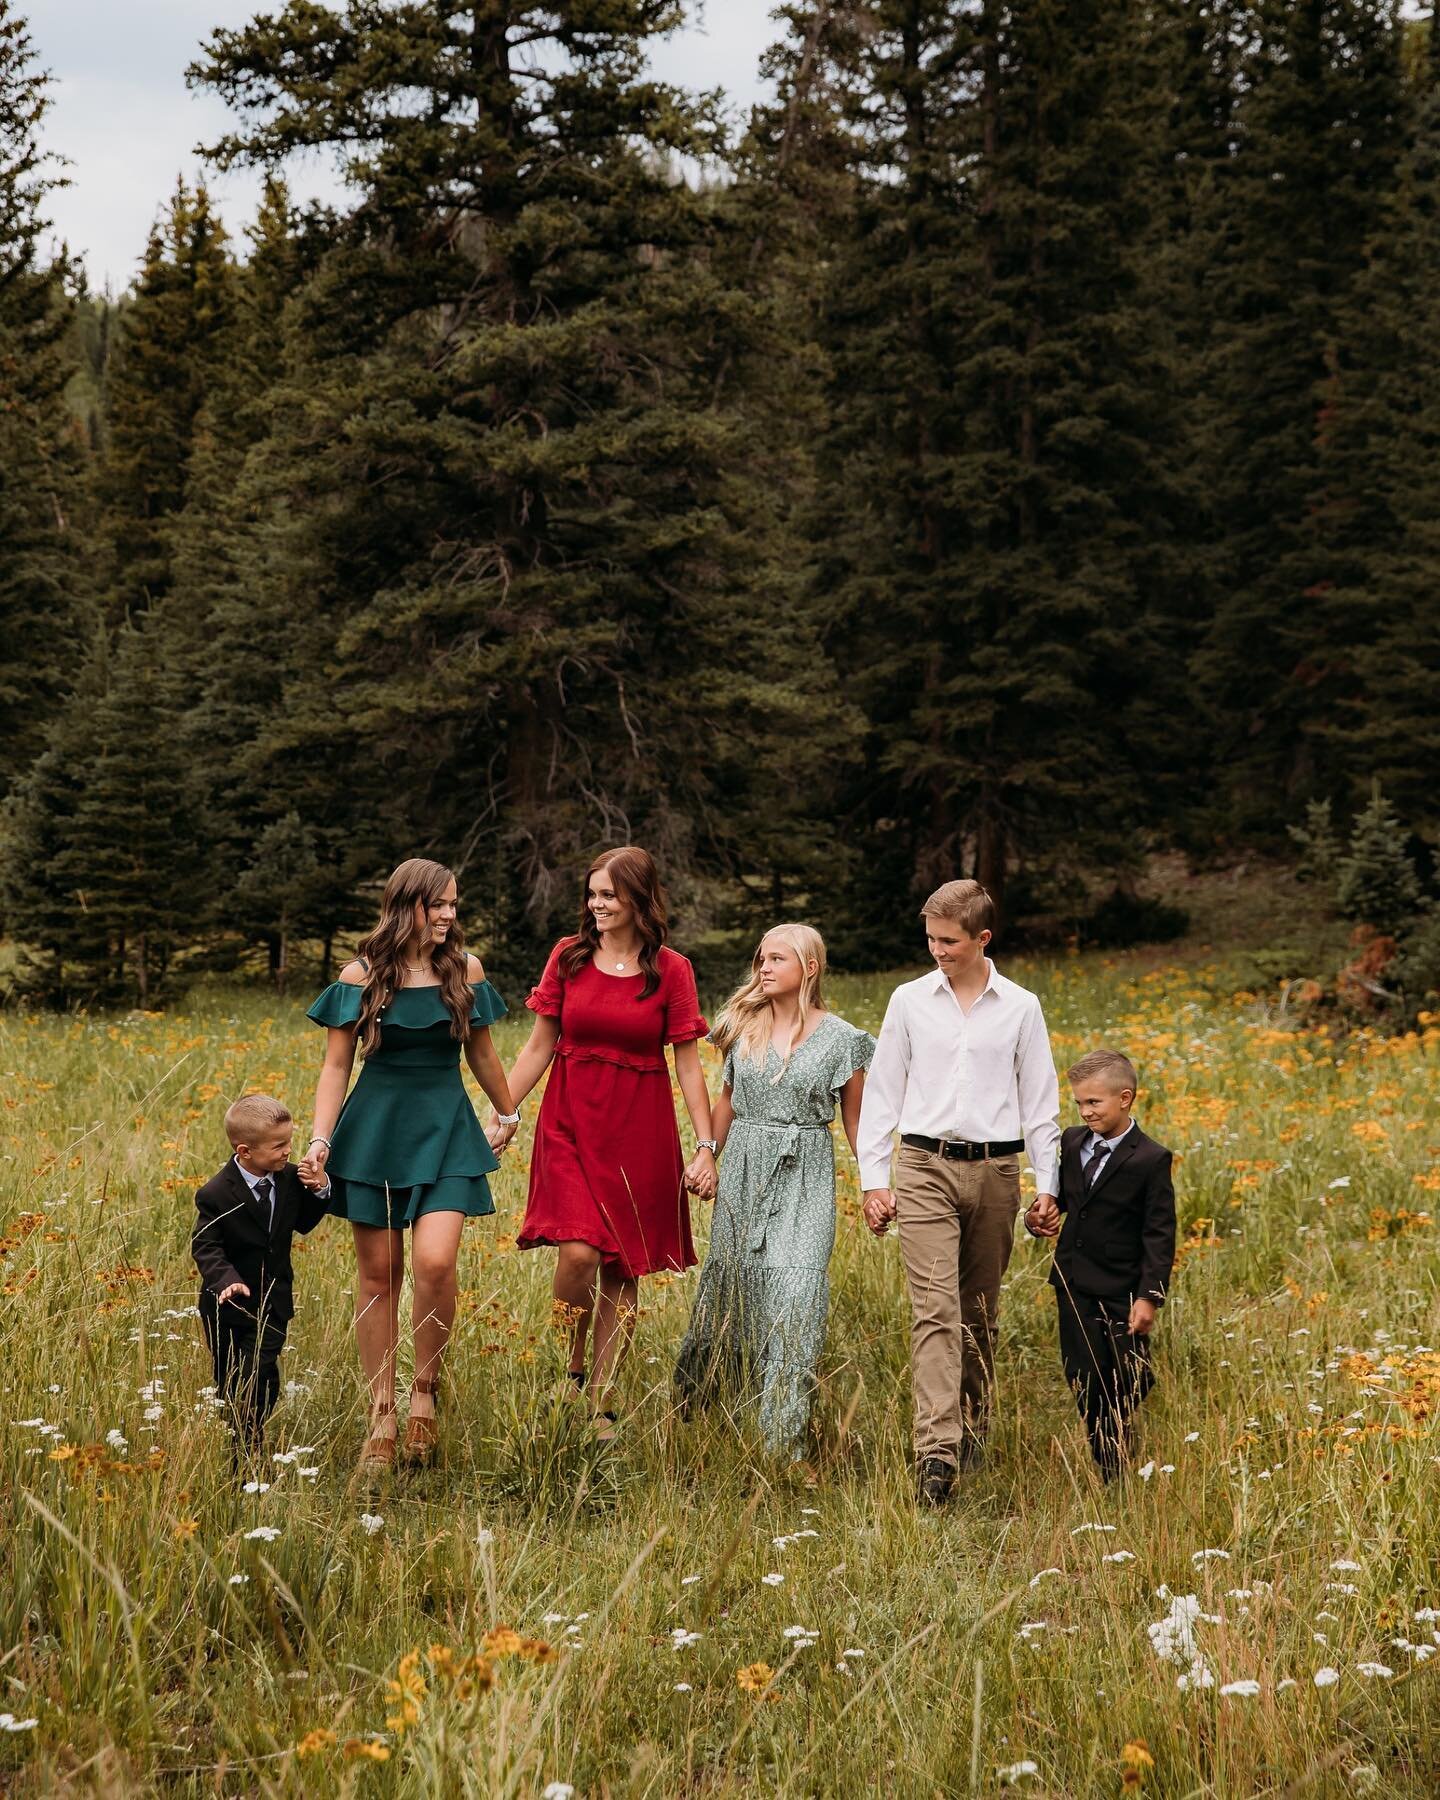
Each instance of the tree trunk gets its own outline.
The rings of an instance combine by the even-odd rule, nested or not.
[[[333,953],[333,931],[327,930],[322,947],[322,960],[320,978],[322,985],[329,985],[332,979]]]

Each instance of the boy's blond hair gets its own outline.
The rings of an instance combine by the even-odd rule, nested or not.
[[[947,882],[933,892],[920,911],[922,917],[933,916],[958,924],[967,936],[978,937],[981,931],[993,931],[996,923],[996,909],[992,897],[977,880],[963,879]]]
[[[262,1094],[248,1094],[235,1101],[227,1110],[224,1117],[224,1128],[232,1147],[253,1144],[261,1136],[292,1122],[292,1115],[284,1103]]]
[[[1098,1049],[1083,1056],[1067,1070],[1067,1080],[1073,1085],[1091,1078],[1103,1077],[1112,1082],[1116,1092],[1127,1088],[1133,1096],[1138,1092],[1138,1079],[1136,1070],[1130,1059],[1122,1053],[1108,1049]]]

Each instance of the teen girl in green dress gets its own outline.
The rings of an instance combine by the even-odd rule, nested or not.
[[[389,1466],[396,1454],[395,1377],[405,1233],[410,1230],[415,1372],[404,1448],[409,1459],[427,1461],[436,1444],[435,1405],[439,1368],[457,1306],[457,1253],[465,1219],[494,1212],[487,1179],[519,1121],[489,1027],[507,1011],[476,956],[464,952],[454,875],[439,863],[412,858],[394,871],[384,890],[379,924],[360,945],[360,953],[312,1005],[307,1016],[327,1028],[327,1045],[314,1108],[315,1131],[301,1170],[328,1172],[335,1193],[332,1210],[352,1224],[358,1267],[356,1336],[370,1395],[370,1427],[361,1463]],[[459,1071],[461,1052],[500,1120],[488,1136],[481,1128]],[[360,1077],[346,1098],[357,1046],[365,1057]]]

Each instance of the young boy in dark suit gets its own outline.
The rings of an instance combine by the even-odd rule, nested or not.
[[[192,1254],[202,1277],[199,1311],[213,1361],[217,1391],[228,1402],[235,1432],[237,1461],[260,1450],[265,1422],[279,1395],[279,1357],[294,1310],[291,1241],[296,1229],[307,1234],[326,1214],[331,1188],[324,1175],[308,1186],[289,1160],[293,1131],[292,1115],[279,1101],[253,1093],[232,1104],[223,1123],[234,1152],[229,1162],[196,1193],[197,1219],[192,1232]]]
[[[1058,1237],[1049,1278],[1057,1291],[1061,1361],[1086,1427],[1094,1459],[1107,1483],[1119,1476],[1128,1457],[1132,1414],[1154,1384],[1149,1341],[1159,1307],[1164,1303],[1174,1259],[1176,1228],[1171,1152],[1145,1135],[1131,1115],[1138,1081],[1132,1062],[1117,1051],[1097,1050],[1081,1058],[1067,1073],[1083,1124],[1062,1133],[1058,1202],[1041,1196],[1026,1213],[1026,1228],[1038,1238]]]

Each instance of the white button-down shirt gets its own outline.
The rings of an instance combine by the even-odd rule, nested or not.
[[[863,1189],[889,1187],[894,1132],[980,1142],[1024,1140],[1039,1194],[1057,1193],[1059,1082],[1038,997],[999,974],[987,958],[988,982],[966,1014],[941,970],[897,987],[892,995],[866,1082],[858,1135],[858,1158]]]
[[[1133,1117],[1124,1131],[1109,1139],[1101,1138],[1092,1131],[1081,1151],[1081,1163],[1082,1171],[1087,1169],[1101,1144],[1106,1145],[1108,1155],[1125,1139],[1134,1128],[1135,1122]]]

